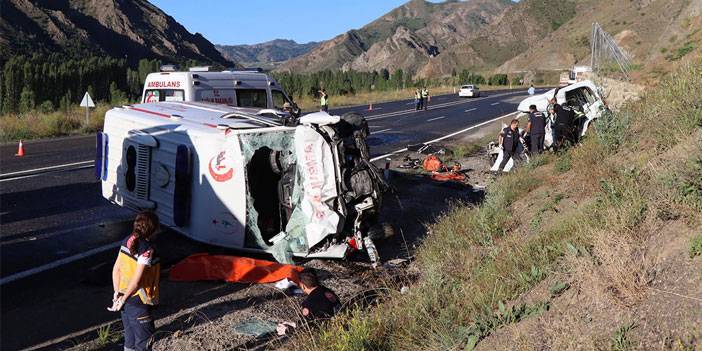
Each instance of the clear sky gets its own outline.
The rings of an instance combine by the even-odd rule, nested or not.
[[[355,28],[359,28],[402,4],[408,0],[149,0],[183,25],[192,33],[199,32],[214,44],[253,44],[274,39],[292,39],[300,43],[325,40]]]

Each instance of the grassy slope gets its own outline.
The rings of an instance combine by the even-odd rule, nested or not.
[[[695,308],[667,296],[662,301],[673,320],[665,321],[657,314],[647,316],[646,324],[639,328],[624,325],[606,335],[606,326],[616,324],[614,311],[632,312],[652,298],[653,280],[649,275],[657,269],[663,278],[667,275],[661,263],[646,257],[669,243],[698,233],[702,218],[702,95],[689,93],[702,90],[702,66],[698,61],[670,75],[638,102],[598,122],[596,133],[581,145],[558,156],[547,155],[492,184],[483,203],[477,208],[458,206],[431,225],[427,237],[418,252],[416,263],[423,275],[406,294],[390,293],[378,307],[366,312],[357,311],[335,319],[311,342],[292,341],[294,349],[371,350],[436,350],[469,349],[505,326],[519,325],[538,318],[529,318],[541,314],[553,315],[548,306],[560,303],[556,295],[571,285],[587,291],[597,291],[602,299],[600,319],[586,323],[588,329],[603,330],[590,345],[576,344],[580,348],[609,346],[620,349],[632,343],[627,335],[634,331],[645,335],[651,328],[672,323],[679,329],[666,337],[685,348],[702,317],[684,313]],[[556,327],[542,327],[539,332],[551,337],[529,338],[520,345],[495,343],[485,348],[558,349],[558,345],[572,345],[573,334],[556,330],[561,320],[555,320]],[[520,299],[556,272],[572,273],[576,278],[569,284],[551,286],[553,295],[530,301]],[[678,228],[659,245],[650,245],[654,237],[674,223]],[[589,280],[580,279],[576,272],[588,272]],[[698,268],[683,275],[702,273]],[[683,289],[674,283],[669,289]]]

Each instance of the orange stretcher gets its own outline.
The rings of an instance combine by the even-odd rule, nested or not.
[[[273,283],[286,278],[299,285],[298,273],[302,271],[303,267],[244,257],[220,255],[211,255],[204,253],[189,256],[172,267],[168,278],[173,281],[223,280],[228,282],[249,283]]]

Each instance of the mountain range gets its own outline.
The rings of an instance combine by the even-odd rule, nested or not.
[[[319,42],[312,42],[300,44],[292,40],[277,39],[266,42],[252,45],[216,45],[217,50],[219,50],[226,59],[236,62],[248,67],[260,67],[266,69],[276,68],[280,63],[305,54],[319,45]]]
[[[121,58],[134,62],[142,58],[158,58],[168,62],[182,62],[188,60],[194,60],[204,64],[208,63],[219,64],[227,67],[233,65],[208,40],[198,33],[192,34],[170,16],[146,0],[1,0],[0,5],[0,59],[5,59],[14,54],[49,53],[62,53],[74,56],[90,54],[105,55]]]

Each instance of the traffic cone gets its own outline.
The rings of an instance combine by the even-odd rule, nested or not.
[[[370,103],[368,109],[368,111],[372,111],[373,110],[372,103]]]
[[[15,156],[20,157],[24,156],[25,154],[24,148],[22,140],[19,141],[18,150]]]

